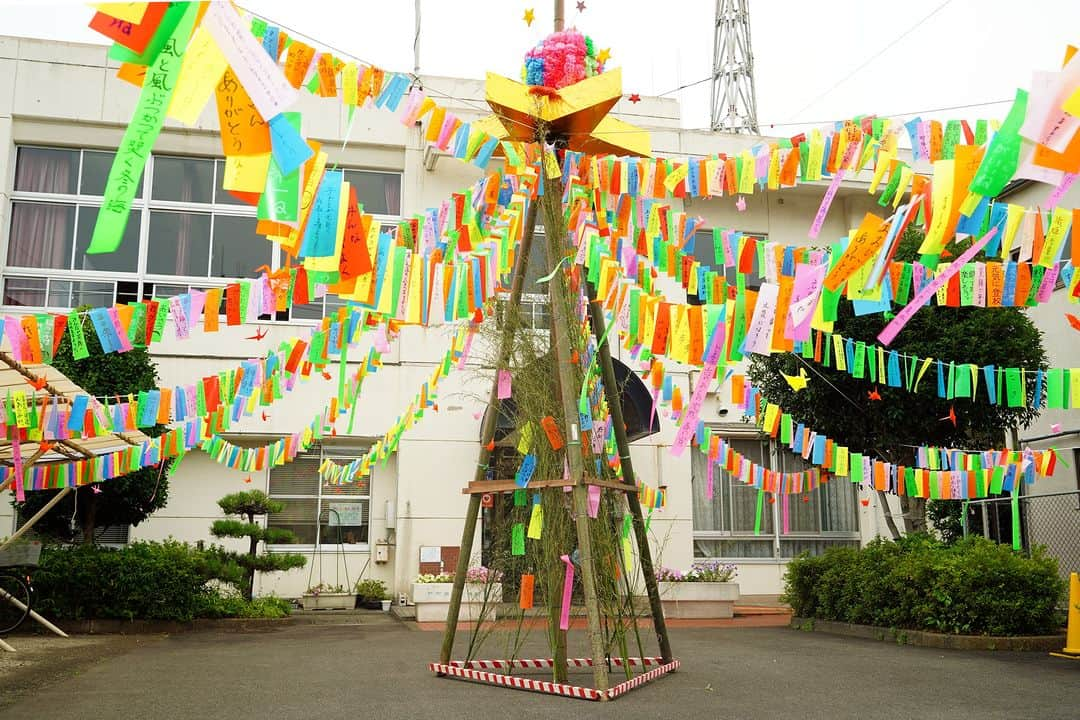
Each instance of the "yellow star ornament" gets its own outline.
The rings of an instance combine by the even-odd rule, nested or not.
[[[568,149],[599,155],[613,154],[646,157],[650,155],[651,143],[648,132],[612,117],[607,114],[622,96],[621,71],[617,68],[562,88],[554,93],[533,93],[530,87],[493,73],[488,73],[486,84],[486,101],[496,114],[476,122],[474,126],[501,139],[525,142],[535,141],[538,123],[544,122],[550,134],[566,138]]]
[[[531,27],[531,25],[535,18],[534,12],[535,11],[531,8],[525,10],[523,18],[527,25]]]
[[[610,58],[611,54],[609,48],[601,49],[597,55],[597,62],[601,64],[605,64]]]

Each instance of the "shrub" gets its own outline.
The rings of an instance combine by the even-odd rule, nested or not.
[[[185,622],[196,616],[211,591],[206,585],[205,561],[201,552],[186,544],[170,540],[162,543],[136,542],[121,548],[107,548],[90,545],[72,547],[50,546],[43,549],[39,568],[34,571],[35,608],[47,616],[66,619],[103,618],[176,620]]]
[[[286,600],[275,596],[261,597],[248,601],[237,593],[227,593],[209,592],[204,599],[204,605],[200,608],[198,616],[209,618],[271,618],[275,619],[288,616],[291,612],[291,604]]]
[[[189,621],[198,617],[278,618],[289,614],[290,604],[281,598],[269,597],[246,601],[237,593],[221,593],[207,582],[221,576],[221,548],[200,549],[174,540],[162,542],[135,542],[121,548],[109,548],[90,545],[45,547],[33,576],[35,592],[34,609],[54,619],[126,619]]]
[[[390,598],[388,590],[384,581],[375,579],[367,579],[356,582],[355,591],[358,597],[362,600],[382,601]]]
[[[878,626],[963,634],[1024,635],[1054,632],[1060,627],[1057,608],[1066,588],[1058,573],[1057,562],[1038,548],[1028,557],[980,537],[969,537],[949,546],[926,535],[912,535],[895,542],[878,539],[861,549],[834,548],[815,558],[805,554],[793,560],[787,568],[784,599],[798,616]]]

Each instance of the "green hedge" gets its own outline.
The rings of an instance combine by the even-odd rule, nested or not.
[[[136,542],[120,548],[108,548],[90,545],[72,547],[51,545],[43,550],[39,567],[32,573],[35,591],[34,608],[46,616],[56,619],[79,619],[104,618],[189,621],[197,617],[278,617],[288,614],[288,603],[277,598],[263,598],[251,602],[221,594],[207,582],[220,576],[217,548],[203,550],[169,539],[164,542]]]
[[[834,548],[818,556],[801,555],[788,564],[783,600],[791,605],[796,616],[887,627],[924,630],[960,634],[1027,635],[1057,632],[1061,626],[1058,605],[1064,595],[1065,585],[1058,573],[1057,561],[1038,549],[1029,557],[1014,552],[1011,548],[974,536],[947,546],[928,536],[916,534],[896,542],[878,539],[861,549]]]

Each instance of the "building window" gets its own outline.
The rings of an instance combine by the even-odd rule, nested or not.
[[[322,484],[318,470],[324,458],[346,463],[361,456],[367,448],[314,445],[307,453],[300,454],[292,462],[271,468],[269,482],[269,495],[285,505],[282,512],[268,516],[268,527],[290,530],[296,535],[295,545],[338,545],[367,548],[368,543],[370,498],[367,478],[355,484],[342,486]]]
[[[806,550],[816,554],[836,545],[859,546],[856,504],[856,487],[838,478],[802,495],[777,495],[775,503],[763,503],[759,534],[754,533],[757,516],[757,489],[731,476],[718,466],[714,468],[713,496],[708,498],[707,458],[702,452],[693,452],[692,467],[694,558],[742,559],[790,558]],[[788,472],[796,472],[806,468],[801,459],[782,448],[773,448],[768,441],[754,438],[728,438],[732,448],[754,463]]]
[[[537,284],[538,280],[548,274],[547,265],[546,235],[542,224],[538,224],[535,228],[529,256],[529,260],[524,279],[520,307],[520,313],[523,327],[541,330],[551,329],[552,320],[547,285]],[[509,293],[500,293],[499,299],[503,304],[509,297]]]
[[[712,229],[700,229],[695,233],[694,256],[697,261],[715,271],[723,270],[728,286],[735,287],[737,273],[735,267],[724,267],[724,260],[723,249],[714,239]],[[763,278],[758,273],[756,257],[753,270],[746,274],[747,287],[755,290],[759,288]],[[766,233],[749,233],[744,232],[743,237],[750,238],[761,244],[769,239]]]
[[[223,188],[225,164],[223,159],[151,155],[138,189],[119,249],[112,254],[86,255],[115,153],[92,150],[22,146],[17,148],[8,243],[3,274],[3,305],[61,310],[88,304],[98,306],[156,298],[166,298],[194,289],[221,287],[239,278],[255,277],[257,267],[280,268],[283,256],[256,229],[256,209]],[[366,211],[385,223],[393,223],[401,214],[401,173],[347,169],[345,178],[356,186],[358,200]],[[293,319],[318,319],[337,310],[332,301],[320,299],[293,314]]]

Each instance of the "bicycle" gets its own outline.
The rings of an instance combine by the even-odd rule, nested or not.
[[[12,633],[24,622],[29,615],[32,607],[33,591],[29,570],[37,566],[42,546],[39,542],[23,542],[14,544],[0,552],[0,637]]]

